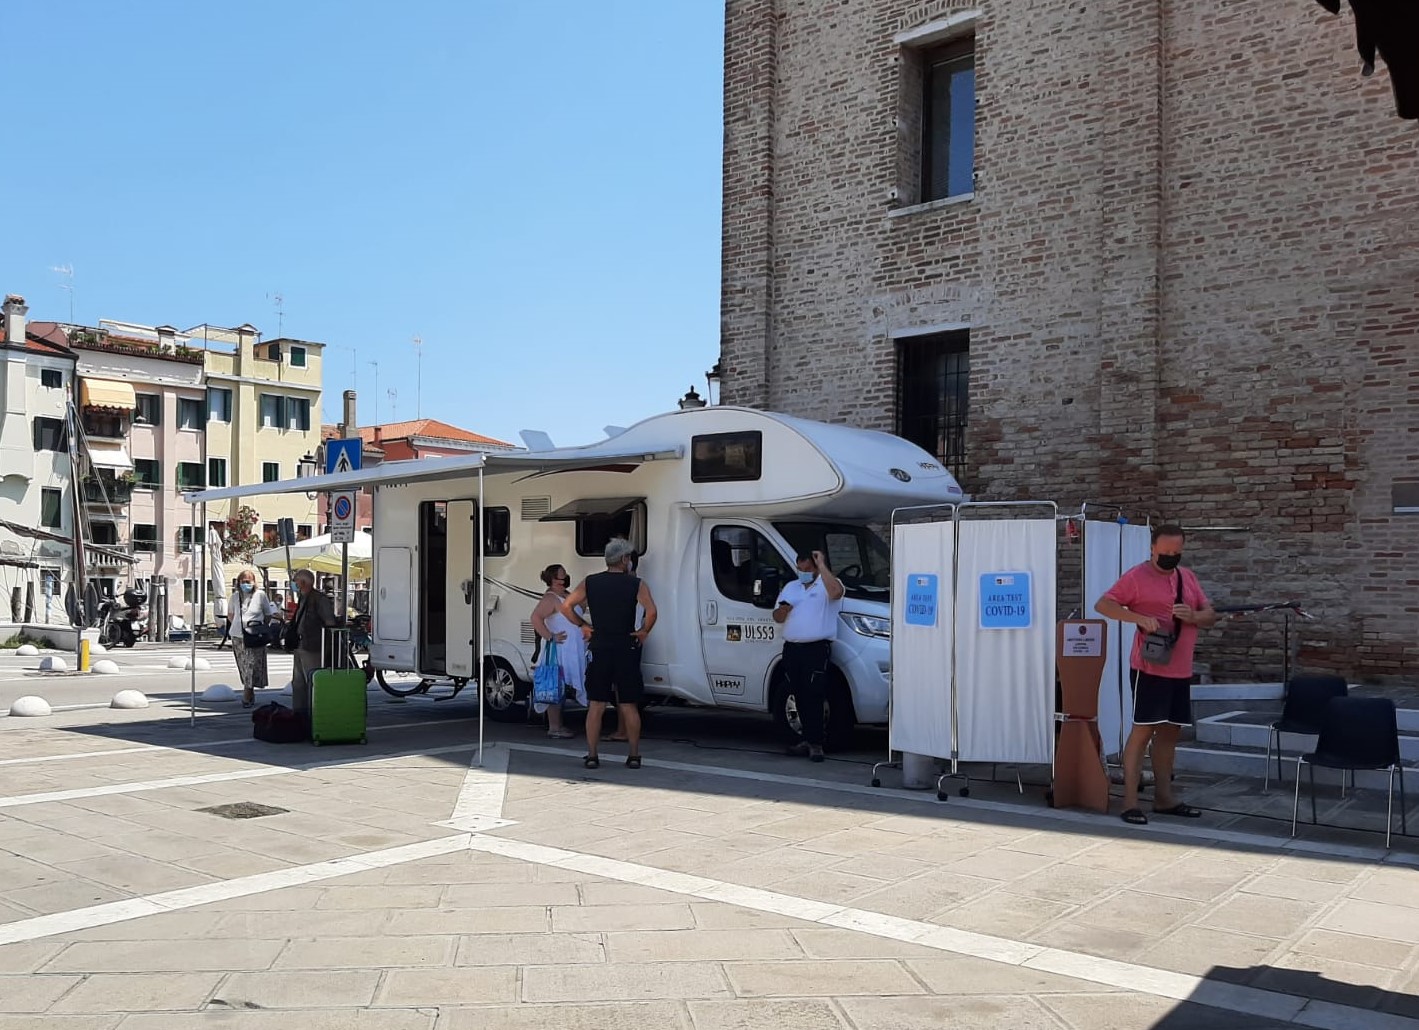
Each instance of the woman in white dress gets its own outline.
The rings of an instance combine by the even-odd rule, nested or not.
[[[582,632],[560,613],[559,608],[569,591],[569,577],[563,565],[553,564],[542,571],[541,577],[548,589],[532,612],[531,620],[534,630],[543,642],[540,662],[546,660],[548,642],[556,642],[563,686],[572,688],[579,703],[586,707],[587,701],[585,686],[586,647]],[[548,736],[557,739],[572,738],[575,734],[563,725],[561,704],[533,705],[536,712],[546,711],[548,719]]]
[[[228,604],[228,617],[232,647],[243,690],[243,707],[250,708],[254,703],[254,690],[269,686],[266,647],[246,647],[243,632],[249,627],[265,627],[278,610],[264,592],[257,587],[255,574],[250,570],[244,570],[236,579],[236,592]]]

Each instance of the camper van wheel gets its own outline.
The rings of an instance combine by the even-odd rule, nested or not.
[[[486,667],[481,691],[486,712],[489,718],[501,722],[517,722],[526,718],[525,705],[528,690],[518,679],[509,665],[503,660],[494,658],[489,660]]]
[[[830,678],[825,705],[827,749],[839,751],[848,749],[852,746],[856,725],[856,717],[849,688],[840,671],[835,666],[830,668]],[[795,740],[801,736],[801,725],[796,698],[789,693],[781,672],[775,676],[771,692],[771,713],[780,732],[786,739]]]

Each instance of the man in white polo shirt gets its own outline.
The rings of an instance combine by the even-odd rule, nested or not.
[[[797,555],[797,579],[781,589],[773,615],[774,621],[783,626],[784,646],[782,656],[788,692],[795,700],[801,724],[801,740],[789,749],[794,754],[807,755],[812,762],[824,762],[825,725],[824,710],[832,642],[835,637],[844,587],[830,569],[822,552],[814,551]]]

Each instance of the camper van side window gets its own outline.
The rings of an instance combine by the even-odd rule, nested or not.
[[[498,557],[507,556],[510,551],[510,509],[506,507],[490,507],[484,509],[485,534],[484,553],[485,557]]]
[[[756,601],[755,584],[771,578],[781,585],[787,582],[791,574],[787,563],[772,544],[759,532],[747,526],[721,525],[713,528],[710,539],[711,565],[717,589],[727,599],[752,604]]]
[[[576,552],[583,557],[598,557],[603,555],[606,546],[613,537],[625,537],[635,546],[638,554],[644,555],[647,551],[646,530],[646,507],[643,502],[639,502],[613,515],[582,515],[577,517],[575,522]]]
[[[762,476],[762,434],[758,431],[695,435],[691,442],[691,480],[696,483],[742,481],[758,481]]]

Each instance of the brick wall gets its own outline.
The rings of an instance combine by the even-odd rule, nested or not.
[[[1249,0],[983,0],[979,5],[898,0],[728,0],[726,26],[723,400],[877,428],[894,427],[894,335],[939,324],[970,324],[972,370],[967,489],[983,498],[1115,501],[1195,527],[1189,557],[1219,603],[1300,598],[1321,617],[1294,638],[1305,667],[1334,667],[1371,682],[1401,678],[1419,646],[1419,517],[1391,516],[1391,483],[1419,476],[1419,132],[1394,116],[1386,72],[1361,80],[1349,17],[1333,19],[1307,0],[1257,4]],[[892,36],[977,5],[977,192],[968,202],[893,210],[910,193],[912,58]],[[1226,623],[1199,653],[1217,678],[1280,675],[1279,617]]]

